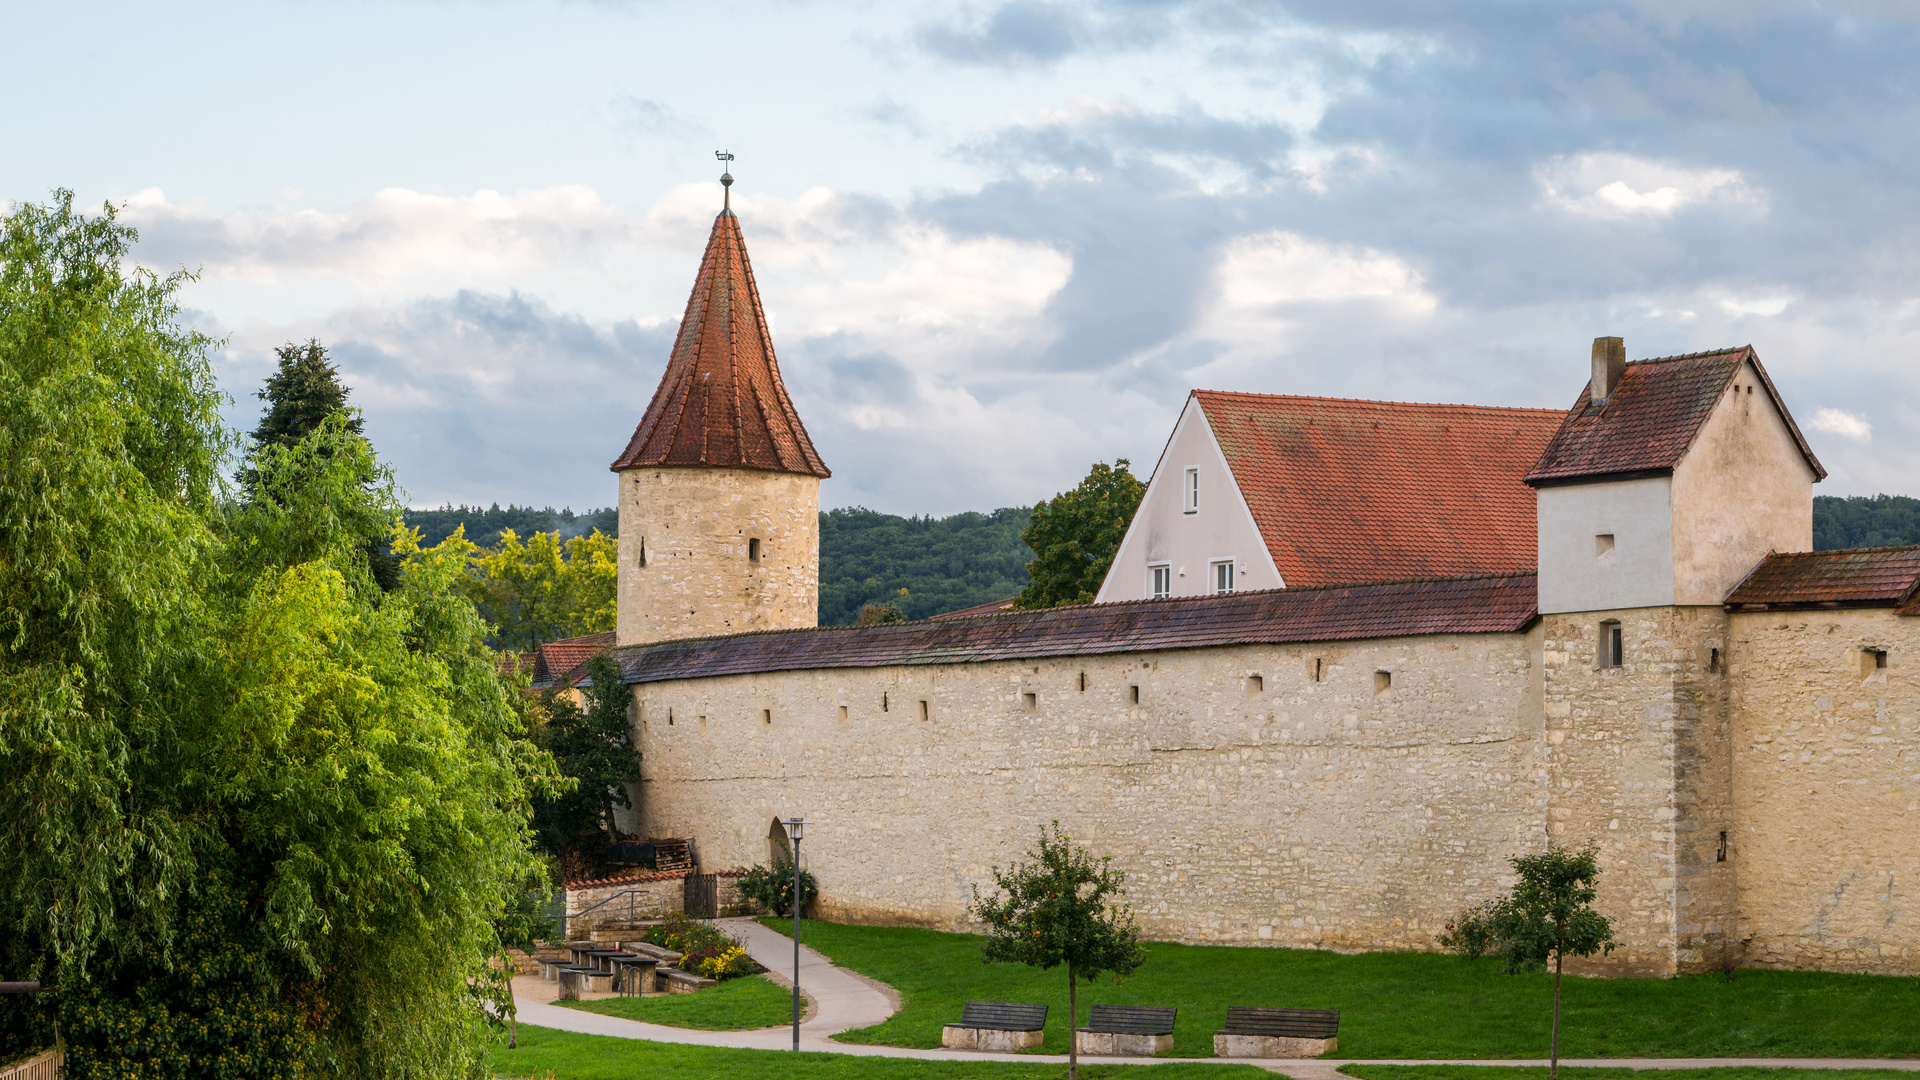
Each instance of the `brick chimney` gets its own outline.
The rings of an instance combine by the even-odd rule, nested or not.
[[[1624,375],[1625,362],[1624,343],[1621,337],[1599,337],[1594,340],[1592,350],[1592,374],[1590,386],[1590,399],[1594,405],[1604,405]]]

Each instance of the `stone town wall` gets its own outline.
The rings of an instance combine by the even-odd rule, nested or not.
[[[1732,797],[1728,740],[1726,613],[1720,608],[1664,607],[1543,616],[1543,673],[1552,842],[1572,849],[1597,844],[1602,871],[1596,908],[1615,918],[1616,953],[1609,960],[1572,966],[1661,975],[1717,968],[1732,959],[1736,896],[1733,866],[1717,860],[1719,835],[1731,827]],[[1614,621],[1621,625],[1624,648],[1621,667],[1601,664],[1601,628]]]
[[[1547,815],[1538,654],[1538,633],[1442,635],[1307,647],[1239,646],[1053,660],[799,671],[636,685],[636,739],[642,751],[641,835],[697,835],[703,861],[718,867],[766,861],[773,819],[801,812],[813,820],[802,858],[819,879],[823,915],[853,921],[960,927],[972,885],[990,885],[989,868],[1019,858],[1050,819],[1129,874],[1131,900],[1146,936],[1163,940],[1251,942],[1346,949],[1429,948],[1450,917],[1511,883],[1506,858],[1542,846]]]
[[[1730,834],[1729,863],[1739,868],[1739,934],[1748,964],[1920,975],[1920,700],[1910,676],[1920,651],[1920,620],[1881,609],[1736,613],[1731,618],[1734,703],[1732,772],[1736,811]],[[1875,667],[1871,649],[1886,650],[1886,667]]]
[[[641,921],[657,921],[684,910],[686,871],[644,873],[570,883],[565,888],[566,936],[573,937],[600,927],[622,926]],[[717,874],[716,890],[718,905],[722,913],[743,910],[736,874],[723,871]]]
[[[620,645],[742,632],[815,626],[818,606],[819,480],[814,477],[747,469],[653,467],[626,470],[619,474],[619,561],[616,637]]]

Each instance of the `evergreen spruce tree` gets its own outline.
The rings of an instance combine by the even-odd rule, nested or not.
[[[291,343],[275,348],[279,365],[256,396],[269,404],[265,414],[251,435],[257,450],[271,448],[290,449],[311,435],[333,414],[342,414],[346,433],[364,439],[364,421],[359,412],[346,404],[350,391],[327,356],[326,348],[313,338],[303,345]],[[398,589],[401,560],[393,554],[385,533],[364,538],[361,547],[368,560],[370,571],[384,593]],[[251,469],[240,477],[248,492],[255,492],[259,478]]]

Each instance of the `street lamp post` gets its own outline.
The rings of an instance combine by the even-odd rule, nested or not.
[[[800,1046],[801,997],[800,986],[800,911],[802,899],[800,884],[800,844],[803,838],[804,826],[811,823],[796,816],[782,822],[788,831],[793,847],[793,885],[791,897],[794,919],[793,941],[794,947],[793,976],[792,1049],[798,1053]]]

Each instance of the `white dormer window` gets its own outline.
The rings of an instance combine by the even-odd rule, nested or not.
[[[1196,466],[1185,469],[1184,486],[1184,513],[1192,514],[1197,512],[1198,508],[1199,484],[1199,470]]]
[[[1149,595],[1155,599],[1167,598],[1171,596],[1172,568],[1168,563],[1149,567]]]
[[[1234,562],[1230,560],[1223,560],[1212,563],[1215,593],[1228,593],[1234,591],[1235,583]]]

